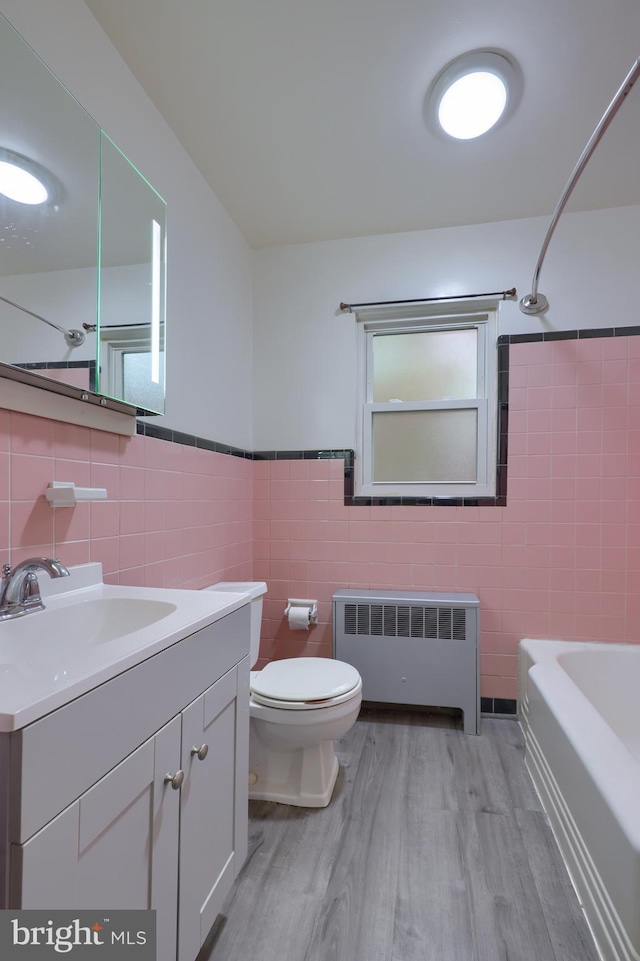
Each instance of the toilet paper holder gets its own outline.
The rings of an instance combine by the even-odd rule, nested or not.
[[[318,601],[314,599],[289,598],[284,613],[287,618],[292,608],[301,607],[308,608],[310,609],[309,622],[311,624],[318,624]]]

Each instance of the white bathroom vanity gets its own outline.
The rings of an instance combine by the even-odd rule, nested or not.
[[[99,582],[59,593],[62,582],[52,582],[46,610],[0,625],[0,906],[12,908],[77,909],[156,909],[158,961],[194,961],[246,857],[249,702],[249,599],[241,594],[110,587]],[[66,654],[65,638],[55,633],[69,625]],[[96,574],[75,569],[86,582]],[[127,622],[135,627],[123,635]]]

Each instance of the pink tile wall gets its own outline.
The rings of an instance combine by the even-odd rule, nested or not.
[[[639,642],[640,592],[640,336],[514,345],[510,352],[509,479],[507,508],[344,507],[342,460],[251,461],[140,436],[127,438],[0,409],[0,564],[38,554],[59,556],[65,564],[101,560],[108,582],[198,588],[217,580],[257,578],[268,581],[260,662],[289,655],[331,655],[331,596],[338,587],[471,591],[481,602],[481,689],[483,697],[516,697],[517,642],[524,636]],[[53,510],[44,499],[44,488],[54,479],[107,488],[109,500]],[[318,598],[320,623],[309,632],[290,632],[283,614],[288,596]]]
[[[89,368],[58,368],[47,369],[45,374],[48,378],[63,382],[63,383],[88,390],[90,389],[90,375]]]
[[[510,353],[509,476],[508,507],[345,507],[343,503],[343,461],[265,461],[254,464],[254,577],[268,581],[261,660],[301,654],[331,655],[331,596],[340,587],[469,591],[478,594],[481,604],[481,692],[484,697],[513,698],[517,693],[517,642],[524,637],[639,642],[640,588],[640,336],[512,345]],[[308,632],[290,632],[283,614],[288,596],[318,598],[320,623]]]
[[[14,563],[33,555],[57,556],[68,565],[100,560],[106,582],[135,585],[198,588],[222,579],[248,579],[252,572],[252,461],[141,436],[125,437],[0,409],[0,563]],[[78,486],[106,487],[108,500],[78,504],[73,508],[51,508],[43,495],[50,480],[74,481]]]

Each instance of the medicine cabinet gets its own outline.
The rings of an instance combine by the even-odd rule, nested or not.
[[[0,86],[12,95],[0,98],[0,375],[106,406],[138,414],[164,413],[165,362],[166,205],[163,199],[8,22],[0,14]],[[23,184],[36,186],[38,181],[46,194],[22,195]],[[12,174],[19,179],[6,185],[2,174]]]

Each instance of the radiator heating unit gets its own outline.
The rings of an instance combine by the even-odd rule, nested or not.
[[[479,600],[475,594],[407,591],[383,591],[342,589],[333,594],[333,657],[356,667],[363,680],[363,700],[371,702],[454,708],[462,710],[464,733],[477,734],[479,730],[480,701],[479,684]]]

